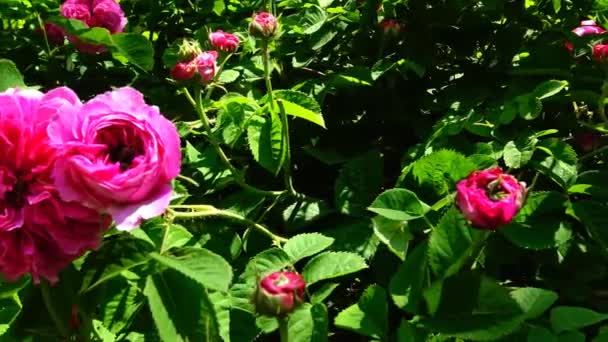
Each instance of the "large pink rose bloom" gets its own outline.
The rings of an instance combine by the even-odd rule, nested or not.
[[[150,106],[144,102],[143,95],[133,88],[123,87],[97,96],[83,105],[77,113],[61,113],[49,127],[49,135],[54,144],[65,147],[68,151],[60,157],[56,163],[53,172],[60,195],[65,201],[75,201],[91,208],[108,212],[114,218],[118,230],[128,230],[134,228],[144,219],[148,219],[162,214],[169,204],[172,192],[170,181],[179,174],[181,161],[180,142],[176,128],[170,121],[163,117],[156,106]]]
[[[465,179],[457,183],[457,190],[456,203],[465,217],[477,228],[494,230],[500,226],[509,223],[517,213],[523,204],[526,190],[524,182],[520,183],[512,176],[508,174],[504,174],[500,168],[495,168],[482,171],[474,171]]]
[[[7,280],[14,280],[30,272],[36,283],[42,277],[54,282],[58,280],[57,273],[86,251],[97,247],[103,233],[109,225],[109,220],[105,220],[95,211],[75,203],[66,203],[60,199],[51,177],[52,168],[59,150],[51,145],[47,136],[47,128],[50,118],[61,113],[71,114],[81,105],[78,97],[68,88],[58,88],[45,94],[34,90],[22,90],[10,89],[0,94],[0,148],[3,152],[3,158],[0,158],[0,271]]]

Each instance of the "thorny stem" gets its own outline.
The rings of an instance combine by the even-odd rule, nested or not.
[[[56,309],[53,304],[52,299],[50,292],[50,286],[47,280],[43,279],[40,282],[40,286],[42,297],[48,312],[57,329],[62,336],[67,337],[70,335],[66,324]]]
[[[218,209],[210,205],[171,205],[168,212],[175,218],[191,218],[214,217],[220,217],[234,220],[235,221],[253,227],[273,240],[277,244],[285,243],[287,239],[273,233],[266,227],[258,223],[240,215],[227,211]],[[175,210],[178,209],[192,210],[187,212]]]
[[[246,183],[241,172],[234,167],[221,147],[218,141],[213,136],[209,120],[205,113],[201,92],[198,86],[195,92],[195,97],[194,101],[196,110],[200,117],[201,122],[207,134],[207,137],[223,164],[228,168],[237,184],[246,190],[266,196],[278,196],[284,193],[286,191],[271,191],[259,189]],[[182,89],[187,98],[192,99],[192,97],[186,87]]]

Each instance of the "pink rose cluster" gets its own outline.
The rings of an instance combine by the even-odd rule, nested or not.
[[[605,29],[597,25],[595,21],[591,20],[585,20],[581,22],[580,26],[572,30],[573,33],[578,36],[581,37],[589,35],[594,35],[606,33]],[[596,62],[601,63],[608,61],[608,44],[594,44],[592,52],[592,57]],[[568,51],[573,52],[574,50],[574,46],[571,41],[566,41],[564,45]]]
[[[42,277],[52,282],[58,281],[58,272],[87,251],[98,247],[103,234],[114,220],[119,230],[132,229],[143,220],[162,214],[169,204],[171,193],[170,181],[179,174],[181,160],[179,136],[174,125],[161,115],[157,107],[146,104],[141,93],[131,88],[125,87],[97,96],[84,104],[70,88],[60,87],[45,93],[34,90],[12,88],[0,93],[0,147],[5,155],[0,160],[0,273],[8,280],[14,280],[29,273],[37,283]]]
[[[457,183],[457,188],[456,203],[463,215],[471,222],[474,227],[482,229],[495,230],[501,226],[509,223],[515,216],[523,204],[526,193],[526,184],[522,182],[518,182],[516,178],[508,174],[503,173],[500,168],[493,168],[481,171],[474,171],[465,179]]]
[[[181,81],[187,81],[192,79],[198,74],[200,81],[204,84],[212,82],[215,78],[218,71],[217,59],[219,55],[217,50],[228,53],[234,52],[238,47],[240,42],[238,36],[219,30],[209,34],[209,41],[212,47],[216,50],[206,51],[200,51],[200,47],[196,46],[192,46],[192,42],[185,41],[180,49],[181,53],[180,60],[171,70],[171,75],[174,80]]]
[[[101,27],[106,29],[112,34],[123,32],[127,22],[124,12],[118,3],[114,0],[67,0],[61,5],[60,12],[63,17],[81,21],[90,28],[95,27]],[[102,46],[83,43],[76,37],[69,35],[57,25],[48,22],[45,26],[45,30],[51,42],[62,42],[65,36],[76,46],[78,50],[84,53],[94,54],[107,50]]]

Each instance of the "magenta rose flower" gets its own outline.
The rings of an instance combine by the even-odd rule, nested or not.
[[[189,80],[193,78],[197,70],[197,65],[192,62],[180,62],[173,67],[171,71],[171,75],[174,80],[181,81],[185,81]]]
[[[46,22],[43,29],[46,34],[47,39],[50,44],[59,45],[64,43],[64,39],[66,35],[65,31],[58,25],[50,22]],[[41,32],[43,30],[37,29],[36,31]]]
[[[209,39],[212,46],[216,49],[226,52],[231,52],[235,51],[238,47],[239,43],[239,39],[236,35],[219,30],[209,34]]]
[[[573,33],[580,37],[588,35],[596,34],[600,34],[606,32],[606,30],[599,26],[592,20],[586,20],[581,22],[581,26],[578,27],[572,30]],[[564,45],[568,51],[573,52],[575,46],[571,42],[567,41],[564,44]]]
[[[292,272],[275,272],[263,278],[258,285],[255,297],[256,308],[259,313],[278,316],[281,316],[291,312],[303,302],[306,284],[303,278],[298,273]]]
[[[169,182],[179,174],[181,159],[179,137],[175,126],[160,113],[158,107],[146,104],[141,93],[131,87],[124,87],[97,96],[83,105],[76,113],[61,112],[50,125],[48,131],[51,141],[57,146],[63,146],[65,152],[59,157],[54,166],[53,171],[56,186],[62,199],[66,201],[81,203],[87,207],[109,213],[114,220],[119,230],[128,230],[134,228],[142,221],[162,214],[169,204],[173,192]]]
[[[114,0],[68,0],[62,4],[61,9],[62,16],[69,19],[74,19],[82,21],[89,27],[102,27],[107,29],[113,34],[119,33],[123,32],[127,22],[125,15],[119,4]],[[80,41],[77,37],[69,35],[68,38],[76,47],[81,52],[89,54],[94,54],[107,51],[105,47],[99,45],[89,44]]]
[[[278,23],[275,17],[271,14],[267,12],[261,12],[254,15],[249,27],[249,32],[253,35],[260,38],[268,38],[272,37],[276,34],[278,27]]]
[[[204,84],[213,81],[217,72],[218,68],[216,60],[217,60],[218,54],[216,51],[205,51],[200,54],[195,58],[194,62]]]
[[[55,283],[58,279],[57,273],[87,251],[98,247],[103,233],[109,226],[110,221],[95,211],[85,207],[76,202],[67,203],[60,198],[52,178],[52,170],[57,157],[61,152],[60,148],[51,144],[47,135],[47,128],[52,118],[60,113],[74,114],[80,106],[79,98],[68,88],[57,88],[45,94],[34,90],[10,89],[0,94],[0,147],[5,155],[0,160],[0,271],[6,279],[13,281],[29,272],[37,283],[41,277]]]
[[[523,204],[526,191],[525,183],[516,181],[518,180],[509,174],[504,174],[500,168],[493,168],[482,171],[474,171],[465,179],[457,183],[457,188],[456,203],[465,217],[477,228],[493,230],[510,222],[517,213]]]

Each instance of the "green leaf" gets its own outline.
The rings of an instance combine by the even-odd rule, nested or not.
[[[418,313],[420,300],[422,299],[422,292],[428,272],[428,261],[427,254],[428,246],[425,242],[415,248],[408,256],[391,279],[389,288],[390,294],[396,306],[403,310],[412,313]]]
[[[130,284],[123,278],[114,278],[104,284],[106,285],[103,289],[103,296],[98,308],[103,325],[113,333],[117,334],[128,327],[143,303],[141,299],[141,290],[136,286]],[[98,296],[96,292],[92,292],[92,296]]]
[[[314,304],[319,303],[321,303],[331,295],[332,293],[340,284],[336,283],[326,283],[322,285],[321,285],[319,289],[311,295],[310,302]]]
[[[351,160],[344,164],[340,171],[335,183],[335,197],[336,207],[344,214],[355,216],[367,216],[366,209],[381,190],[383,184],[384,169],[382,156],[376,152],[369,152],[360,157]]]
[[[404,260],[406,255],[409,243],[413,236],[410,232],[408,222],[391,220],[379,215],[372,219],[373,223],[374,231],[379,240],[387,246],[389,250],[402,260]]]
[[[286,113],[290,115],[304,119],[325,128],[325,123],[322,115],[320,106],[315,99],[300,91],[288,90],[276,90],[274,93],[276,99],[281,99]]]
[[[568,331],[575,330],[601,322],[608,319],[608,314],[601,314],[587,308],[567,306],[559,306],[551,309],[550,319],[552,328],[555,332],[559,333],[563,331]]]
[[[517,110],[522,118],[526,120],[532,120],[536,118],[541,114],[542,110],[542,103],[540,99],[533,94],[527,94],[518,96],[514,99]]]
[[[25,87],[24,79],[17,67],[11,60],[5,59],[0,59],[0,92],[2,92],[9,88],[14,87]]]
[[[240,75],[240,73],[236,70],[226,69],[228,70],[223,70],[221,74],[219,75],[218,82],[226,84],[231,83],[237,80]]]
[[[301,9],[295,14],[288,16],[282,20],[282,24],[296,34],[308,35],[317,32],[323,25],[327,19],[327,14],[322,8],[316,5],[312,5]]]
[[[147,71],[152,71],[154,64],[154,50],[151,42],[142,35],[133,33],[121,33],[119,34],[115,34],[111,36],[113,42],[113,46],[120,55],[125,57],[129,62]]]
[[[290,257],[292,262],[294,263],[302,259],[316,254],[326,249],[334,242],[334,238],[327,237],[319,233],[308,233],[294,236],[287,241],[283,247],[283,249]]]
[[[484,233],[469,227],[460,213],[455,208],[451,208],[446,212],[437,225],[432,231],[429,240],[429,251],[428,249],[429,264],[434,273],[438,276],[443,277],[451,275],[457,272],[470,254],[474,243],[483,237]]]
[[[533,94],[540,100],[553,96],[562,91],[566,87],[569,85],[568,81],[553,80],[549,80],[544,82],[539,85],[534,89]],[[556,2],[560,2],[560,0],[553,0],[554,6]],[[560,10],[556,9],[556,12]]]
[[[421,158],[406,168],[402,174],[402,178],[412,175],[417,184],[421,186],[423,191],[427,191],[434,194],[439,197],[445,195],[450,191],[454,189],[456,183],[470,174],[475,168],[475,164],[463,155],[459,153],[449,150],[439,150]]]
[[[585,342],[586,340],[586,336],[582,332],[576,331],[569,331],[563,333],[559,335],[557,341],[560,342]]]
[[[375,234],[371,218],[365,218],[346,218],[342,217],[337,219],[331,223],[332,228],[328,230],[324,230],[325,235],[333,237],[335,240],[330,248],[335,251],[345,251],[357,253],[367,259],[371,259],[374,255],[380,242]]]
[[[570,240],[572,236],[572,230],[570,224],[566,221],[561,220],[561,216],[564,212],[567,199],[563,194],[556,192],[540,192],[530,194],[526,200],[526,202],[515,218],[513,222],[500,229],[500,233],[504,234],[513,243],[523,248],[537,249],[541,249],[557,247]]]
[[[420,218],[430,210],[430,206],[418,199],[415,193],[406,189],[395,188],[386,191],[380,194],[367,209],[391,220],[404,221]]]
[[[423,342],[427,341],[424,335],[419,332],[416,328],[414,324],[410,323],[404,319],[402,319],[396,333],[396,342]]]
[[[516,169],[520,168],[528,163],[532,157],[533,153],[533,150],[526,147],[519,149],[516,145],[514,141],[510,141],[504,146],[503,156],[505,163],[507,167]]]
[[[577,174],[577,169],[576,165],[577,161],[577,156],[572,146],[556,138],[549,138],[539,143],[537,147],[548,154],[543,159],[537,160],[533,160],[533,164],[536,169],[548,176],[561,186],[566,189],[576,180]]]
[[[381,286],[373,285],[366,289],[357,304],[351,306],[338,313],[334,322],[337,327],[353,331],[359,334],[367,336],[375,339],[384,340],[387,335],[388,329],[388,304],[385,291]]]
[[[573,185],[568,188],[568,193],[575,194],[582,194],[592,196],[593,200],[608,202],[608,170],[590,170],[580,174],[577,178],[576,184]]]
[[[524,313],[523,316],[524,319],[535,319],[539,317],[556,302],[559,296],[555,292],[548,290],[537,288],[527,287],[525,288],[518,288],[510,293],[511,297],[516,301]]]
[[[152,253],[151,257],[165,266],[175,270],[190,278],[206,288],[221,291],[227,291],[232,279],[232,269],[229,263],[220,256],[206,249],[191,247],[193,248],[183,248],[174,252],[173,256],[164,256],[157,253]]]
[[[530,328],[530,329],[527,336],[527,341],[525,342],[557,342],[557,336],[555,336],[552,332],[545,328],[541,327],[536,327],[534,326]]]
[[[247,127],[247,131],[249,146],[255,160],[262,166],[273,174],[278,174],[285,159],[286,153],[286,148],[282,129],[282,125],[279,116],[275,113],[271,111],[269,116],[264,117],[260,116],[254,116]]]
[[[150,311],[162,341],[220,341],[219,329],[215,307],[211,301],[206,289],[196,282],[171,269],[161,273],[147,277],[143,295],[147,296]]]
[[[572,209],[572,213],[589,231],[594,240],[604,248],[608,248],[608,230],[605,228],[608,227],[608,216],[604,213],[608,212],[608,206],[602,204],[598,202],[585,200],[583,201],[578,201],[571,204]]]
[[[322,304],[311,305],[306,303],[301,306],[289,316],[287,333],[289,342],[318,342],[327,341],[328,333],[328,317],[327,308]]]
[[[99,337],[102,342],[113,342],[116,340],[116,336],[104,326],[102,322],[94,319],[92,322],[93,330],[94,333]]]
[[[120,238],[105,242],[99,250],[91,252],[86,258],[81,270],[84,275],[80,292],[84,293],[119,275],[123,272],[148,263],[151,258],[150,253],[153,252],[153,247],[148,243],[142,240],[130,238]]]
[[[316,256],[307,263],[302,271],[302,275],[308,286],[320,281],[338,277],[360,271],[368,267],[363,258],[355,253],[343,252],[326,252]]]
[[[21,311],[22,305],[17,294],[7,298],[0,298],[0,336],[6,333],[13,323],[18,316]]]

